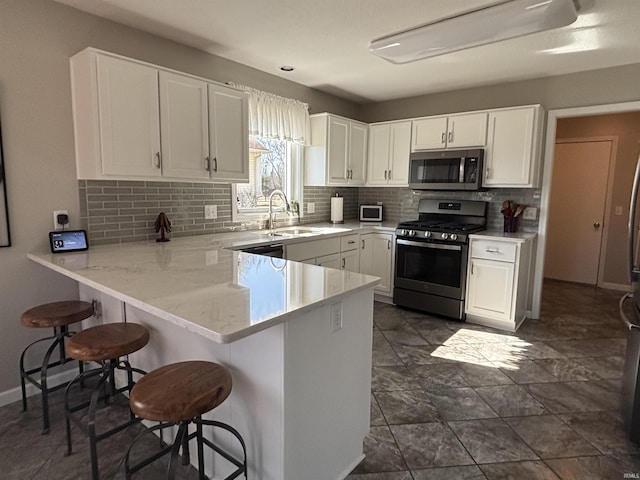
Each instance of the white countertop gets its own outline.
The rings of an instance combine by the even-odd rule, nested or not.
[[[373,287],[379,283],[378,277],[223,249],[252,244],[273,243],[274,239],[264,239],[256,231],[177,238],[166,243],[146,242],[95,246],[84,252],[53,254],[46,252],[32,252],[27,255],[31,260],[140,309],[196,332],[219,343],[229,343],[293,318],[297,315],[325,304],[336,302],[353,292]],[[329,235],[347,234],[352,228],[336,227]],[[278,237],[278,244],[302,239]]]

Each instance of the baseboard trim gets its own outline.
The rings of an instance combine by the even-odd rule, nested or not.
[[[603,284],[597,285],[597,287],[610,290],[614,290],[618,291],[629,292],[631,291],[631,286],[627,284],[620,284],[605,282],[601,283]]]
[[[0,406],[4,406],[22,399],[21,387],[19,386],[0,393]],[[56,385],[70,381],[78,374],[77,369],[70,369],[47,377],[49,384]],[[27,383],[26,390],[27,397],[30,397],[40,393],[39,389],[30,383]]]

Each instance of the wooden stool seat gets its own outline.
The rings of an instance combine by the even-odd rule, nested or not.
[[[149,340],[149,331],[141,325],[133,323],[113,323],[91,327],[76,334],[69,339],[66,347],[68,356],[77,360],[101,362],[105,360],[116,359],[134,352],[145,346]]]
[[[232,387],[231,375],[225,367],[216,363],[204,361],[187,361],[171,364],[157,369],[151,372],[138,381],[131,391],[130,404],[132,411],[138,416],[148,420],[164,422],[178,422],[190,420],[212,410],[224,401],[230,394]]]
[[[92,316],[94,312],[94,308],[91,302],[75,301],[63,301],[44,304],[34,307],[24,312],[21,317],[21,322],[25,327],[34,328],[50,328],[64,326],[79,322]]]

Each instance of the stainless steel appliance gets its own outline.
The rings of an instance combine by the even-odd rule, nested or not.
[[[474,191],[482,189],[482,179],[484,152],[481,148],[472,150],[452,150],[415,152],[410,155],[409,184],[412,189],[419,190],[459,190]]]
[[[640,268],[638,256],[638,221],[637,212],[638,196],[640,189],[640,157],[635,172],[630,205],[630,210],[628,226],[628,242],[627,246],[628,252],[629,276],[633,291],[624,295],[620,301],[620,315],[628,330],[627,343],[623,376],[621,405],[623,421],[632,441],[640,444]],[[631,300],[632,316],[630,320],[625,313],[624,307],[627,300]]]
[[[282,244],[270,244],[268,245],[263,245],[251,247],[242,248],[241,251],[254,254],[279,258],[284,258],[284,249]]]
[[[464,308],[468,251],[468,234],[486,229],[487,202],[480,201],[421,199],[419,203],[418,220],[400,223],[396,230],[396,254],[393,301],[397,305],[461,320],[464,320]]]

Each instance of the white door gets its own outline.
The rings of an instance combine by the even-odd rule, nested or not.
[[[102,173],[106,175],[145,176],[160,176],[160,131],[158,89],[158,70],[153,68],[124,60],[105,56],[97,56],[97,73],[102,166]]]
[[[447,148],[457,148],[478,146],[479,147],[484,146],[486,142],[487,130],[487,113],[477,113],[473,114],[451,115],[448,120]]]
[[[331,117],[328,118],[328,182],[331,184],[343,184],[347,183],[348,154],[349,154],[349,121],[343,119]]]
[[[515,270],[514,262],[502,262],[472,257],[469,269],[470,274],[468,282],[467,301],[466,309],[467,313],[507,320],[511,319],[511,310],[513,291],[513,282]]]
[[[550,195],[544,277],[592,285],[597,284],[605,209],[609,168],[612,150],[612,141],[602,141],[561,143],[556,143]]]
[[[209,126],[209,133],[211,170],[210,175],[214,179],[234,180],[240,182],[249,182],[248,123],[248,94],[216,84],[208,84]]]
[[[164,176],[181,178],[208,179],[209,175],[207,160],[209,156],[209,143],[207,97],[207,84],[203,81],[174,73],[161,71],[159,78],[162,151],[162,170]]]
[[[389,162],[390,139],[391,129],[390,124],[384,124],[380,125],[374,125],[370,127],[369,138],[369,158],[368,167],[367,184],[372,185],[380,184],[384,185],[387,184],[387,174]]]
[[[407,185],[408,183],[411,136],[411,122],[396,123],[391,125],[391,138],[390,159],[389,171],[387,176],[389,184],[398,185]]]
[[[412,151],[445,148],[446,144],[447,122],[447,117],[430,117],[426,118],[418,119],[412,121],[412,143],[411,147]]]
[[[380,277],[381,283],[374,290],[387,293],[391,292],[391,271],[392,249],[393,236],[390,234],[373,233],[369,234],[361,235],[360,272],[366,274]]]
[[[364,185],[365,179],[367,156],[368,126],[369,125],[355,122],[350,122],[348,163],[349,169],[349,184]]]

